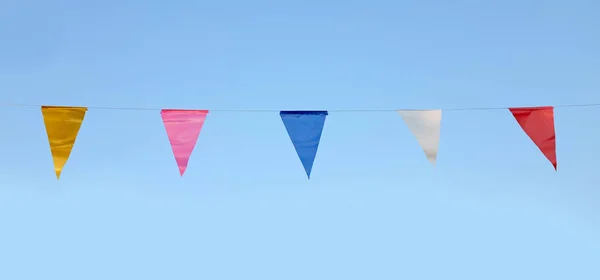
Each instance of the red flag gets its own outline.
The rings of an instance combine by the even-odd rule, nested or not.
[[[557,167],[556,148],[553,106],[545,106],[543,107],[532,107],[510,108],[509,109],[517,121],[524,131],[552,164],[556,171]]]

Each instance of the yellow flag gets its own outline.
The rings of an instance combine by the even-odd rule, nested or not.
[[[57,179],[59,179],[61,172],[69,157],[87,110],[87,107],[69,107],[47,106],[42,106],[42,112],[52,155]]]

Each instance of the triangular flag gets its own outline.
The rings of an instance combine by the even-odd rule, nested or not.
[[[54,167],[57,179],[59,179],[63,168],[69,157],[75,142],[82,123],[84,119],[87,109],[86,107],[70,107],[48,106],[42,106],[41,109],[45,125],[52,156],[53,157]]]
[[[308,177],[310,179],[311,172],[313,164],[318,148],[326,117],[329,113],[326,111],[281,111],[280,115],[290,138],[301,161]]]
[[[398,110],[397,112],[400,114],[408,127],[416,137],[418,142],[424,151],[428,160],[435,166],[440,138],[442,111],[440,110]]]
[[[532,107],[510,108],[509,109],[523,130],[552,164],[557,171],[556,144],[553,107],[549,106],[545,106],[543,107]]]
[[[186,170],[191,154],[195,146],[200,133],[206,118],[209,112],[208,110],[186,110],[164,109],[160,111],[166,131],[172,148],[173,153],[181,175],[182,177]]]

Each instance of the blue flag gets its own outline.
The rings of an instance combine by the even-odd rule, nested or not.
[[[281,111],[280,115],[292,142],[301,161],[308,177],[310,180],[310,175],[319,144],[326,117],[329,113],[326,111]]]

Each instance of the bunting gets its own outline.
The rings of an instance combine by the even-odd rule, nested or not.
[[[49,106],[40,106],[51,152],[56,178],[60,179],[61,173],[69,158],[87,111],[89,107]],[[183,176],[187,169],[189,161],[210,110],[161,109],[160,113],[165,129],[180,175]],[[279,111],[281,119],[309,180],[319,146],[328,111]],[[554,107],[550,106],[534,107],[492,108],[497,109],[509,110],[521,128],[557,171],[556,138],[554,120]],[[442,110],[396,110],[414,136],[430,163],[435,167],[438,154],[441,130]],[[590,104],[586,105],[564,105],[561,107],[586,106],[600,106],[600,104]]]
[[[53,160],[57,180],[60,179],[61,172],[70,155],[86,113],[87,109],[86,107],[70,107],[48,106],[42,106],[41,110],[43,117]]]
[[[442,111],[440,110],[398,110],[397,112],[399,113],[408,127],[414,135],[430,163],[435,166],[440,138]]]
[[[281,111],[280,115],[290,138],[306,172],[308,179],[310,179],[313,164],[316,156],[326,117],[329,113],[326,111]]]
[[[531,107],[509,108],[514,117],[523,130],[540,150],[544,155],[552,164],[555,170],[557,170],[556,143],[554,120],[554,108],[550,106],[545,106],[541,107]]]
[[[161,115],[172,149],[181,177],[184,173],[186,171],[189,160],[194,148],[209,111],[207,110],[189,110],[163,109],[161,111]]]

